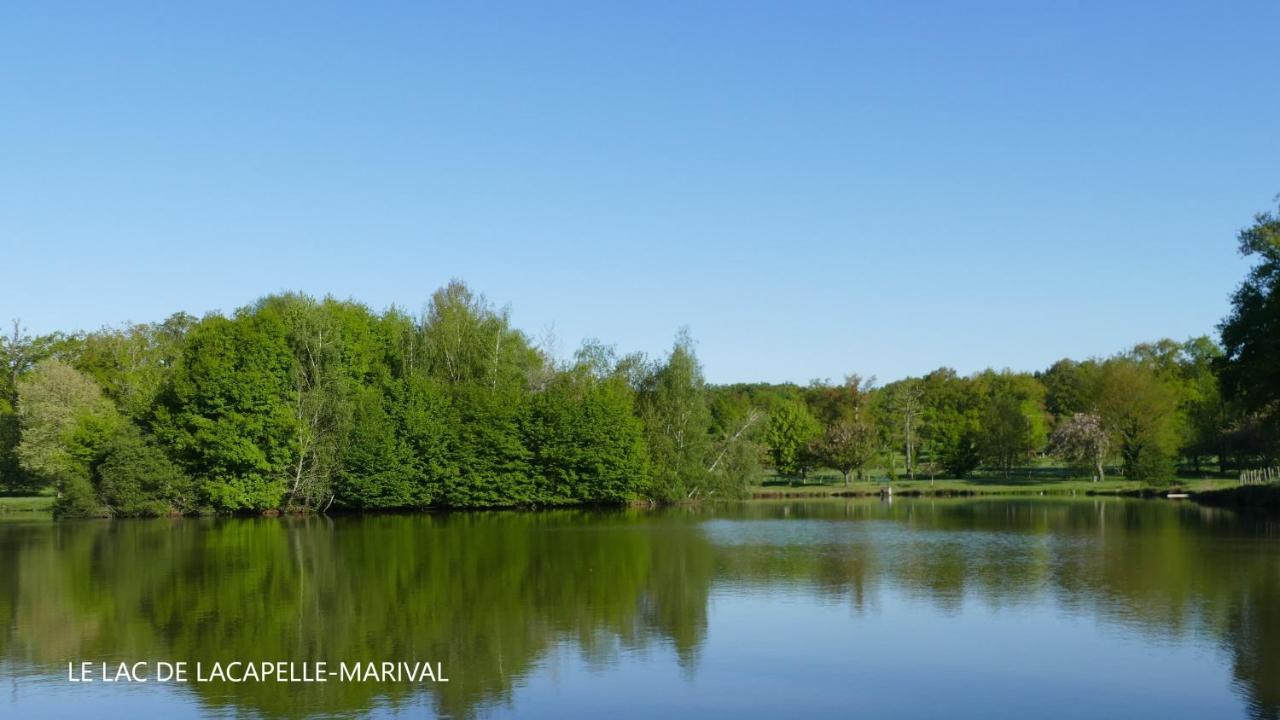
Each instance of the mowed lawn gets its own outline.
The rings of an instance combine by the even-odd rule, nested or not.
[[[1115,476],[1096,483],[1087,477],[1073,476],[1059,467],[1022,468],[1006,478],[999,474],[983,473],[960,479],[938,477],[934,481],[917,473],[917,479],[909,481],[904,474],[895,480],[879,477],[860,482],[855,481],[845,486],[841,474],[829,471],[813,472],[804,482],[796,482],[773,475],[766,475],[761,482],[749,489],[752,495],[825,495],[848,492],[863,494],[876,494],[888,486],[895,492],[1011,494],[1060,494],[1111,493],[1142,490],[1152,485]],[[1239,480],[1229,477],[1179,477],[1155,489],[1174,488],[1196,492],[1236,486]]]
[[[0,496],[0,516],[8,515],[38,513],[47,513],[51,512],[54,499],[52,495],[40,495],[38,496]]]

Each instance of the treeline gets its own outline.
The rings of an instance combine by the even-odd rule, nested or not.
[[[713,390],[743,404],[768,409],[768,418],[759,436],[778,475],[798,479],[821,467],[841,471],[846,481],[864,478],[870,467],[887,477],[965,477],[980,469],[1005,477],[1037,460],[1053,458],[1099,480],[1114,463],[1127,478],[1158,484],[1172,479],[1179,462],[1198,472],[1211,460],[1223,470],[1230,463],[1253,462],[1268,452],[1263,427],[1241,408],[1224,398],[1214,367],[1224,354],[1211,339],[1203,337],[1180,343],[1168,340],[1142,344],[1108,359],[1062,360],[1036,373],[987,370],[965,378],[947,367],[878,387],[853,375],[838,385],[818,380],[805,387],[793,385],[737,385]]]
[[[1258,260],[1236,293],[1218,344],[1207,337],[1142,344],[1108,359],[1063,360],[1039,373],[986,370],[966,378],[947,368],[877,387],[855,375],[838,384],[707,386],[689,336],[681,333],[668,356],[654,360],[587,341],[571,361],[560,361],[510,324],[508,315],[457,281],[436,292],[420,317],[393,307],[379,314],[356,302],[286,294],[267,297],[228,316],[176,314],[163,322],[87,333],[28,337],[19,326],[0,345],[0,486],[12,493],[56,489],[58,514],[118,516],[292,510],[504,507],[678,500],[742,495],[766,463],[784,477],[801,478],[817,468],[833,468],[849,480],[875,466],[890,475],[963,477],[982,467],[1007,476],[1038,456],[1053,455],[1099,480],[1117,463],[1126,477],[1156,484],[1171,479],[1179,463],[1199,472],[1210,461],[1220,470],[1275,463],[1280,436],[1280,217],[1264,212],[1239,235],[1240,252]]]
[[[669,355],[655,362],[589,341],[570,362],[558,362],[510,325],[509,317],[458,281],[436,292],[420,318],[394,308],[378,314],[358,303],[290,294],[269,296],[228,316],[175,315],[163,322],[75,335],[25,336],[17,327],[1,348],[7,371],[0,393],[0,479],[11,492],[56,488],[59,515],[122,516],[344,508],[457,508],[617,503],[645,499],[667,502],[743,488],[749,471],[728,439],[718,443],[702,372],[687,335],[679,337]]]

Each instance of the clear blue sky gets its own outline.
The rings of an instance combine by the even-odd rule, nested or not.
[[[1211,333],[1247,264],[1235,254],[1235,233],[1280,193],[1279,3],[686,2],[629,3],[6,3],[0,10],[0,320],[19,315],[35,333],[235,308],[269,292],[290,288],[418,310],[433,289],[458,276],[512,310],[515,323],[535,336],[553,325],[565,352],[590,335],[630,350],[662,353],[682,324],[690,326],[711,381],[805,381],[854,371],[888,380],[947,364],[965,374],[987,366],[1037,369],[1060,357],[1108,354],[1140,340]]]

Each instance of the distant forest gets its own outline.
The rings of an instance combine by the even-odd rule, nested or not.
[[[55,492],[55,513],[64,516],[145,516],[200,513],[544,506],[645,501],[664,503],[741,496],[770,468],[781,477],[800,478],[819,468],[837,469],[847,482],[874,467],[911,476],[963,477],[981,468],[1007,475],[1039,456],[1052,456],[1097,479],[1116,466],[1126,477],[1158,485],[1173,479],[1176,467],[1230,469],[1270,464],[1280,446],[1280,215],[1263,212],[1239,236],[1239,251],[1256,261],[1235,294],[1218,336],[1142,343],[1106,359],[1062,360],[1039,372],[988,370],[966,377],[946,368],[879,386],[854,374],[836,383],[707,385],[689,335],[679,334],[669,354],[656,360],[587,341],[570,360],[559,360],[511,325],[507,314],[457,280],[434,293],[420,317],[395,308],[378,313],[355,301],[273,294],[228,315],[174,315],[160,323],[30,337],[17,321],[0,346],[0,487],[10,493]]]

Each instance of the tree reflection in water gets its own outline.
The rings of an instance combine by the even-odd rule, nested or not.
[[[1149,637],[1190,638],[1221,646],[1229,657],[1239,692],[1255,718],[1280,714],[1280,557],[1277,522],[1184,504],[1084,499],[1080,500],[864,501],[778,502],[664,511],[579,511],[114,522],[0,523],[0,658],[22,678],[60,674],[68,659],[165,658],[207,663],[237,659],[316,661],[439,660],[451,682],[427,686],[369,683],[185,685],[206,708],[288,717],[402,706],[427,695],[437,714],[463,716],[513,701],[513,692],[559,647],[573,648],[591,668],[619,666],[630,652],[669,647],[686,676],[697,676],[713,594],[799,592],[825,601],[846,600],[857,612],[901,595],[923,599],[942,615],[957,615],[968,602],[1000,609],[1041,602]]]

